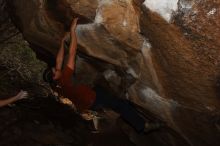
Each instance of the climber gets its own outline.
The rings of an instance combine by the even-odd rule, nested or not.
[[[0,100],[0,107],[2,107],[15,102],[16,101],[23,99],[28,97],[28,92],[26,91],[21,90],[18,94],[12,97],[6,99]]]
[[[158,129],[161,125],[158,123],[150,123],[145,121],[138,113],[134,107],[130,104],[128,100],[117,98],[112,95],[103,88],[98,86],[93,89],[85,85],[79,84],[81,85],[74,85],[71,80],[74,71],[76,51],[77,45],[77,39],[75,29],[76,31],[77,22],[78,18],[74,18],[70,29],[70,37],[71,35],[69,50],[69,56],[66,65],[62,71],[62,67],[64,56],[64,43],[67,38],[69,34],[67,32],[61,41],[61,45],[57,55],[55,68],[49,68],[44,71],[44,80],[50,84],[53,90],[67,98],[71,100],[79,111],[90,110],[96,110],[102,108],[109,108],[120,114],[120,116],[138,132],[140,133],[145,132],[152,130]]]

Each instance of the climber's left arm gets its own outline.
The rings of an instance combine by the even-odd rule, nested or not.
[[[62,38],[60,48],[57,54],[56,61],[56,66],[54,71],[54,75],[53,79],[56,80],[57,80],[61,77],[62,73],[61,69],[62,71],[62,67],[64,56],[64,44],[66,39],[69,35],[69,33],[65,33],[64,37]]]

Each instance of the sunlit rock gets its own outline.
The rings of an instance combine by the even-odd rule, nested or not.
[[[171,20],[172,16],[173,13],[178,9],[178,5],[177,5],[179,0],[145,0],[144,5],[145,3],[145,6],[149,8],[151,10],[158,13],[159,14],[167,21],[169,22]]]

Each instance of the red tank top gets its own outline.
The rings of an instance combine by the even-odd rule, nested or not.
[[[94,102],[96,98],[96,94],[94,90],[93,90],[89,87],[85,85],[79,84],[81,85],[74,85],[72,81],[73,70],[67,66],[66,66],[62,72],[62,75],[58,82],[60,82],[59,83],[61,87],[62,93],[65,98],[68,98],[73,102],[77,109],[81,111],[86,110],[90,108]]]

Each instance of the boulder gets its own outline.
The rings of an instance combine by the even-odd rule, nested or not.
[[[219,92],[219,72],[220,52],[219,48],[220,30],[219,12],[220,2],[208,0],[201,1],[195,0],[166,0],[162,1],[158,0],[147,0],[143,1],[133,0],[31,0],[27,1],[23,0],[9,0],[8,3],[15,22],[28,42],[46,50],[55,55],[59,47],[61,37],[68,28],[73,17],[79,17],[79,23],[77,27],[78,45],[78,51],[88,57],[87,60],[81,60],[83,65],[79,67],[81,72],[85,73],[89,70],[95,74],[89,79],[85,77],[89,84],[94,83],[90,80],[95,80],[96,76],[103,76],[108,83],[113,87],[115,92],[123,98],[127,98],[153,114],[160,119],[164,121],[182,137],[188,145],[219,145],[219,111],[220,107]],[[175,143],[172,145],[181,145],[181,143]]]

